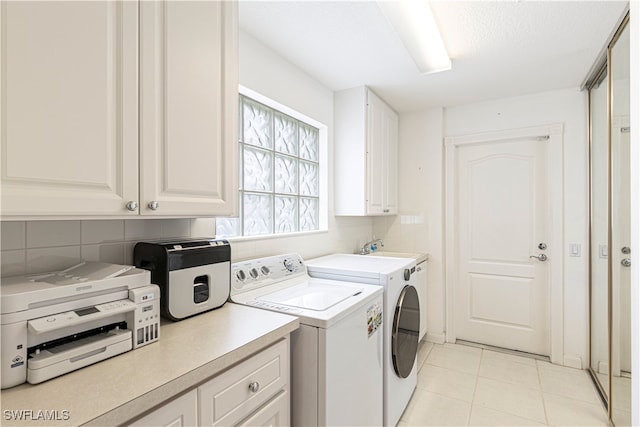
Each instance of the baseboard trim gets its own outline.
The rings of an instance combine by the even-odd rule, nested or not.
[[[425,337],[426,341],[431,342],[437,344],[444,344],[446,341],[446,337],[445,333],[433,333],[427,332],[426,336]]]
[[[456,344],[462,345],[489,350],[506,354],[509,354],[517,356],[522,357],[550,362],[549,356],[547,356],[515,350],[478,343],[462,340],[456,340]]]
[[[563,364],[564,366],[573,368],[578,369],[583,369],[582,360],[580,357],[576,356],[571,356],[565,355],[563,359]]]

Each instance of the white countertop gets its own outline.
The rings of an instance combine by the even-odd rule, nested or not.
[[[159,341],[37,385],[25,384],[4,390],[0,394],[3,415],[0,423],[4,426],[15,425],[65,426],[83,424],[109,426],[118,425],[139,415],[177,394],[195,386],[290,333],[299,327],[299,320],[295,317],[227,302],[223,307],[179,322],[166,322],[161,325]],[[30,420],[19,422],[7,420],[6,410],[20,410],[33,411],[33,418],[40,410],[57,411],[59,418],[69,419],[54,421]],[[64,417],[64,411],[68,411],[68,417]]]

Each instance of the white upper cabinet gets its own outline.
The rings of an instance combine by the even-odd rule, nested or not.
[[[141,172],[140,199],[142,213],[146,215],[193,215],[232,214],[237,208],[238,180],[238,124],[237,3],[226,1],[141,1],[141,49],[140,53],[141,95],[141,135]]]
[[[138,186],[138,94],[137,4],[126,2],[56,2],[2,1],[2,136],[2,215],[53,215],[117,213],[123,211],[128,200],[137,200]]]
[[[335,209],[336,215],[353,216],[397,214],[397,163],[398,115],[367,87],[359,87],[335,93],[335,115],[334,119],[335,129],[335,169],[334,173]]]
[[[175,216],[201,216],[235,213],[237,205],[237,4],[231,2],[39,1],[3,1],[1,5],[2,23],[2,116],[2,217],[84,217],[146,215]]]

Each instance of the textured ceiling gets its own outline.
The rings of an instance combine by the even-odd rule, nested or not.
[[[374,1],[246,1],[240,0],[240,28],[261,42],[332,90],[339,90],[362,85],[369,85],[398,112],[415,111],[435,106],[450,106],[562,88],[579,87],[625,10],[627,2],[611,1],[430,1],[431,6],[453,63],[452,71],[422,76]]]

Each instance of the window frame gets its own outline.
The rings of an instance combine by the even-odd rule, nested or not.
[[[323,233],[328,231],[328,129],[326,125],[295,110],[246,87],[239,85],[239,95],[272,109],[274,114],[279,114],[287,116],[314,128],[318,129],[318,157],[317,161],[318,171],[318,229],[277,233],[276,226],[275,197],[287,194],[276,192],[275,169],[271,170],[274,180],[271,191],[267,192],[252,190],[246,190],[244,184],[244,155],[243,148],[245,144],[242,132],[243,131],[242,102],[239,102],[239,131],[238,140],[235,146],[239,153],[238,166],[238,194],[238,216],[233,218],[239,220],[238,229],[242,234],[232,236],[218,235],[218,220],[231,217],[215,217],[216,235],[227,240],[255,240],[278,237],[289,237],[310,234]],[[272,233],[244,235],[244,199],[243,194],[246,192],[252,194],[272,194]],[[272,167],[275,167],[275,157],[277,153],[275,146],[268,150],[273,154]],[[305,197],[299,187],[296,196],[299,205],[300,199]],[[300,226],[300,214],[298,205],[298,229]],[[248,146],[260,149],[257,145],[246,144]],[[300,158],[298,153],[297,161],[308,161]]]

